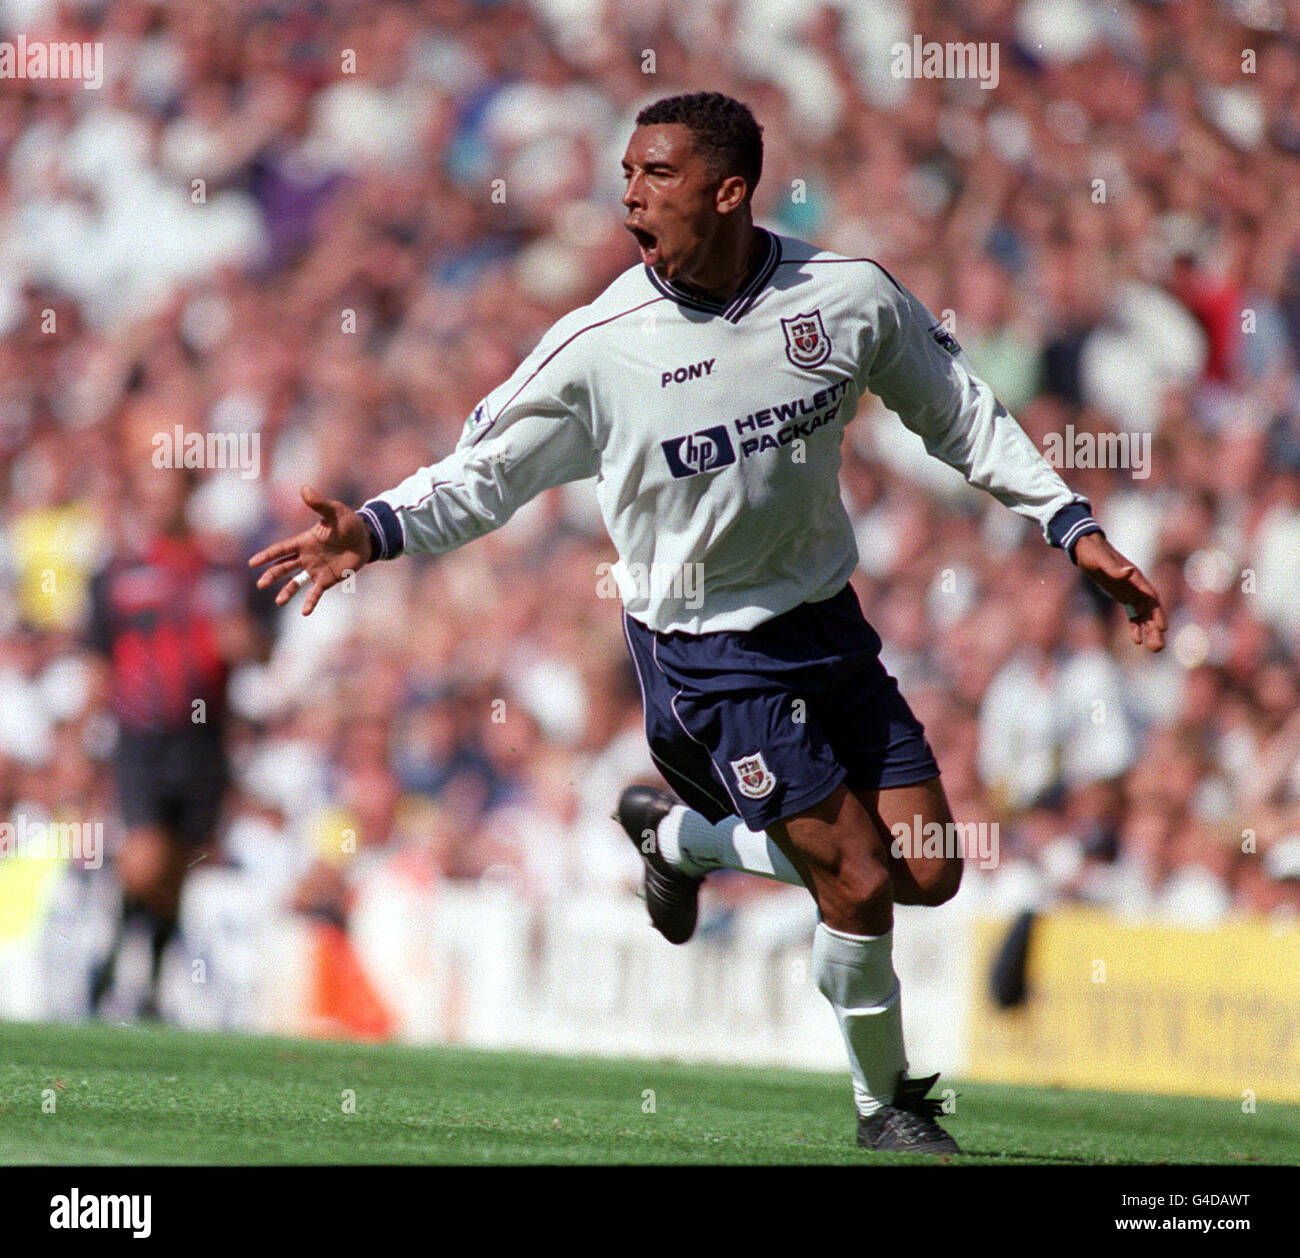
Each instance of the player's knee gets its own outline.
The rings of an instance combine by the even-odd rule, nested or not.
[[[936,862],[929,876],[918,880],[924,905],[934,907],[947,902],[955,896],[960,886],[964,866],[961,856],[956,856],[940,862]]]
[[[157,831],[141,828],[129,832],[118,851],[116,859],[118,875],[128,893],[142,899],[151,895],[167,878],[168,850],[165,838]]]
[[[864,860],[842,860],[834,879],[824,889],[821,908],[824,919],[831,925],[841,924],[838,928],[856,933],[875,934],[880,920],[889,914],[893,900],[892,880],[887,869],[876,861]]]

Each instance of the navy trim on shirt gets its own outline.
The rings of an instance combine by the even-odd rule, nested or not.
[[[645,274],[653,286],[665,296],[684,306],[706,313],[719,315],[734,324],[746,313],[774,272],[781,259],[781,248],[777,236],[763,228],[755,228],[767,239],[767,248],[750,276],[736,293],[726,300],[718,300],[701,293],[689,292],[668,279],[661,278],[649,265],[644,267]]]
[[[1103,532],[1102,528],[1092,515],[1090,503],[1085,499],[1080,499],[1059,509],[1049,521],[1048,530],[1050,545],[1066,550],[1072,562],[1076,562],[1073,549],[1080,538],[1091,533]]]
[[[373,552],[372,558],[382,560],[393,559],[403,552],[404,540],[400,523],[392,507],[379,498],[368,502],[358,510],[371,535]]]

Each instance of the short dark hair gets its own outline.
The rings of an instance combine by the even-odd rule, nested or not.
[[[704,157],[712,176],[720,179],[730,174],[740,174],[747,182],[749,200],[761,176],[763,153],[762,129],[746,105],[721,93],[701,92],[663,98],[642,109],[636,117],[636,126],[679,123],[687,126],[693,133],[696,149]]]

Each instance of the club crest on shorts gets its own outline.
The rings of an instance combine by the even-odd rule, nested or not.
[[[736,776],[739,789],[747,798],[754,799],[764,798],[771,792],[776,784],[776,779],[766,765],[761,752],[757,752],[737,760],[729,762]]]
[[[797,367],[806,369],[817,367],[826,361],[832,351],[819,309],[807,314],[800,314],[788,319],[783,317],[781,321],[786,343],[785,349],[788,359]]]

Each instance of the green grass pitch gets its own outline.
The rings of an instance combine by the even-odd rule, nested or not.
[[[434,1048],[275,1039],[147,1027],[0,1024],[0,1164],[665,1164],[916,1163],[917,1157],[865,1155],[854,1148],[848,1075]],[[957,1111],[946,1122],[969,1155],[951,1161],[968,1165],[1132,1163],[1300,1163],[1300,1107],[1263,1104],[1247,1115],[1235,1101],[1107,1094],[958,1083]],[[355,1112],[346,1112],[348,1092],[355,1093]]]

